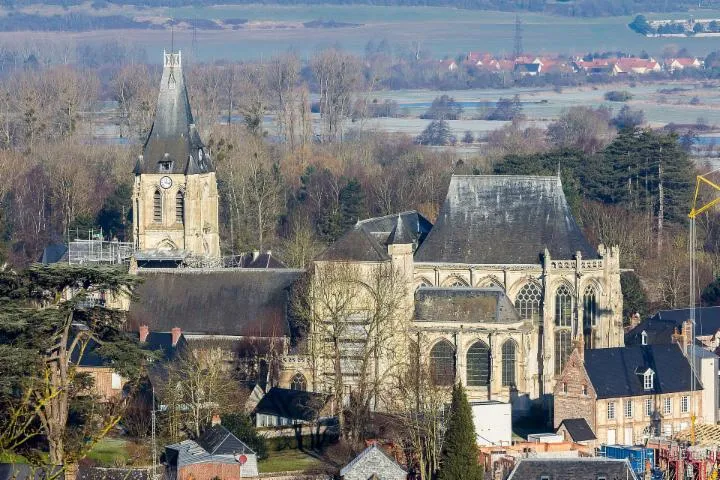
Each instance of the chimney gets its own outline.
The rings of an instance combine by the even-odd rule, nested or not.
[[[272,254],[272,251],[271,250],[267,250],[266,252],[269,258]]]
[[[139,341],[144,344],[147,340],[149,333],[149,327],[146,325],[140,325],[139,328]]]
[[[177,344],[180,338],[182,332],[180,327],[175,327],[171,329],[172,339],[172,345],[174,348]]]
[[[687,349],[693,341],[692,334],[692,322],[689,320],[685,320],[682,325],[683,351],[687,354],[689,350]]]
[[[252,260],[255,261],[259,256],[260,252],[258,250],[254,250],[252,253]]]
[[[211,422],[211,426],[213,426],[213,427],[221,424],[221,419],[219,415],[219,414],[216,413],[212,415]]]
[[[584,349],[585,351],[584,335],[580,333],[574,342],[575,344],[575,348],[577,351],[581,362],[584,363]]]

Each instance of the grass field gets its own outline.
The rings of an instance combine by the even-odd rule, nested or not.
[[[308,55],[320,48],[337,45],[360,54],[368,41],[386,39],[395,45],[407,45],[416,40],[435,56],[454,55],[471,50],[489,51],[497,54],[510,53],[513,48],[515,13],[435,7],[395,7],[356,5],[347,6],[323,5],[304,6],[244,5],[234,6],[188,7],[173,9],[154,9],[150,12],[123,11],[126,15],[149,14],[180,18],[245,18],[251,20],[298,22],[320,19],[362,23],[361,27],[332,29],[259,29],[228,31],[198,31],[195,52],[198,59],[209,60],[258,58],[293,49],[301,55]],[[658,55],[669,44],[688,48],[694,55],[704,55],[720,47],[716,38],[646,38],[631,31],[627,26],[632,17],[574,18],[527,13],[522,15],[524,49],[537,53],[582,53],[591,51],[620,50],[638,53],[642,50]],[[83,33],[0,33],[0,41],[17,40],[18,35],[30,38],[70,38],[78,41],[119,39],[142,46],[150,52],[169,47],[170,31],[96,31]],[[189,53],[192,46],[192,31],[175,31],[175,44]],[[700,10],[690,13],[696,17],[720,16],[720,11]],[[689,14],[674,14],[683,18]]]
[[[259,469],[260,473],[266,473],[292,471],[302,471],[322,464],[319,460],[301,451],[292,449],[277,451],[271,451],[268,458],[259,462]]]

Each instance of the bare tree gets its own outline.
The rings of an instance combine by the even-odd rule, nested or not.
[[[323,123],[323,140],[331,142],[342,138],[342,129],[344,120],[350,115],[352,103],[352,94],[355,90],[359,82],[360,67],[356,58],[350,55],[335,49],[329,49],[321,52],[314,57],[311,62],[311,67],[320,92],[320,113]]]
[[[339,414],[341,432],[356,442],[362,438],[370,414],[385,397],[390,375],[405,357],[406,334],[404,317],[406,293],[406,283],[401,271],[391,263],[376,265],[358,265],[341,262],[324,262],[313,267],[311,276],[296,297],[295,312],[307,323],[310,334],[310,357],[314,364],[314,389],[322,385],[334,394],[337,402],[345,407]],[[352,393],[345,390],[346,384],[352,388]]]
[[[279,133],[289,145],[290,151],[295,151],[298,119],[296,94],[300,68],[300,62],[295,54],[286,54],[271,59],[268,66],[267,77],[268,85],[276,103],[277,118]]]
[[[112,85],[113,95],[118,103],[121,119],[121,134],[128,136],[133,139],[139,139],[147,135],[152,122],[157,98],[156,86],[152,81],[152,77],[145,65],[138,64],[124,66],[113,80]]]

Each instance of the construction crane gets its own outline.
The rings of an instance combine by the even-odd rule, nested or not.
[[[696,344],[695,340],[696,332],[696,317],[695,313],[697,289],[696,266],[697,245],[696,228],[696,217],[707,211],[720,202],[720,185],[708,179],[708,175],[720,171],[720,169],[716,169],[705,174],[696,176],[696,182],[692,208],[689,214],[690,222],[689,242],[690,272],[690,286],[689,307],[691,327],[690,349],[691,381],[691,392],[694,393],[697,388],[696,384],[695,365],[695,354]],[[695,433],[696,415],[695,401],[691,401],[691,432],[690,430],[691,446],[696,443]],[[714,198],[706,202],[698,197],[703,186],[708,187],[715,193]]]

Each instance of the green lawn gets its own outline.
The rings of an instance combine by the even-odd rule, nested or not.
[[[102,438],[89,453],[87,457],[88,459],[92,460],[102,466],[116,466],[128,463],[127,441],[122,439],[114,438]]]
[[[260,461],[258,466],[260,473],[266,473],[290,471],[298,471],[321,465],[321,461],[299,450],[285,449],[287,450],[275,451],[269,452],[268,458]]]

